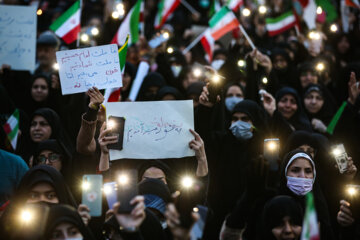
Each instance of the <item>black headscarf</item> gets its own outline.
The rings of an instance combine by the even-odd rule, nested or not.
[[[284,217],[290,217],[290,222],[295,225],[302,226],[303,222],[303,214],[304,210],[292,197],[288,196],[277,196],[272,199],[268,201],[264,207],[262,218],[261,230],[259,235],[261,236],[258,240],[274,240],[276,239],[272,233],[272,229],[278,226],[282,225]]]
[[[64,223],[69,223],[74,225],[79,231],[82,235],[84,240],[90,240],[95,239],[91,232],[84,224],[81,217],[80,216],[75,208],[71,206],[62,204],[56,204],[58,205],[53,205],[50,209],[46,227],[45,234],[46,239],[50,239],[53,231],[59,224]]]
[[[323,105],[319,111],[317,113],[313,114],[307,111],[306,107],[305,109],[307,116],[311,119],[316,118],[320,120],[325,124],[329,124],[332,118],[336,112],[337,110],[337,105],[334,99],[328,90],[321,85],[317,84],[309,84],[305,89],[303,99],[305,99],[307,95],[314,91],[318,92],[322,97],[324,101]]]
[[[125,65],[124,73],[129,75],[131,79],[131,82],[129,84],[128,89],[124,91],[121,87],[121,95],[123,100],[126,100],[128,98],[133,82],[134,79],[136,75],[137,70],[135,66],[132,64],[128,62],[126,62]]]
[[[164,87],[160,88],[156,96],[156,100],[162,100],[163,97],[169,94],[174,96],[175,98],[175,100],[182,100],[183,98],[183,97],[179,91],[175,88],[170,86],[162,86]]]
[[[145,77],[141,87],[139,91],[139,96],[138,94],[137,100],[142,101],[149,101],[154,100],[155,96],[150,96],[147,92],[147,91],[149,88],[154,86],[160,88],[166,85],[166,82],[163,76],[160,74],[156,72],[151,72]]]
[[[282,97],[288,94],[292,95],[295,98],[297,106],[297,110],[290,119],[286,120],[296,129],[294,130],[303,130],[312,131],[312,128],[308,118],[307,117],[304,112],[302,104],[299,96],[296,90],[292,88],[288,87],[284,87],[279,90],[276,94],[275,99],[276,97],[276,104],[280,101]]]

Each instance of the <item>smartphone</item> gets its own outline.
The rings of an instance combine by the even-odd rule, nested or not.
[[[346,195],[345,199],[350,203],[350,209],[354,218],[357,219],[360,217],[360,185],[348,184],[347,184],[345,188],[346,190]]]
[[[107,145],[108,149],[112,149],[121,150],[123,149],[123,139],[124,133],[125,119],[126,118],[122,117],[109,116],[108,121],[108,125],[111,129],[112,134],[113,136],[116,135],[118,136],[118,140],[117,143]]]
[[[118,209],[118,213],[130,213],[133,209],[136,206],[129,203],[134,197],[138,195],[138,174],[137,170],[133,169],[128,169],[130,170],[125,170],[118,172],[117,177],[118,175],[117,184],[117,199],[120,203],[120,207]]]
[[[102,175],[83,175],[82,190],[82,204],[85,204],[90,210],[90,216],[92,216],[96,217],[101,216],[102,212],[102,193],[103,179]]]
[[[278,162],[279,156],[280,142],[278,138],[270,138],[264,140],[264,148],[263,153],[265,160],[267,160],[269,162],[270,170],[278,170]]]
[[[200,202],[202,197],[201,195],[203,187],[202,183],[198,180],[194,180],[192,186],[186,188],[182,187],[179,192],[180,192],[180,194],[176,202],[176,207],[180,215],[180,225],[184,227],[185,228],[189,228],[193,223],[193,218],[192,220],[191,214],[194,209]]]
[[[112,209],[113,205],[117,202],[117,186],[116,182],[107,182],[109,183],[104,183],[103,189],[104,191],[105,197],[107,201],[109,209]]]
[[[343,144],[337,144],[332,147],[332,152],[336,161],[338,167],[341,174],[345,172],[348,168],[348,156],[346,152]]]

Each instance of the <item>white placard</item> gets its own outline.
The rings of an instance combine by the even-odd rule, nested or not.
[[[114,160],[126,158],[133,159],[153,159],[178,158],[190,156],[194,156],[194,151],[189,148],[189,142],[194,138],[188,129],[194,129],[194,124],[193,103],[191,99],[184,101],[165,101],[143,102],[111,102],[105,104],[107,118],[111,115],[125,118],[125,124],[123,140],[123,148],[121,151],[115,150],[110,150],[110,160]]]
[[[35,71],[36,42],[36,32],[37,22],[36,7],[30,6],[20,6],[0,5],[0,65],[5,64],[10,65],[12,70],[24,70]]]
[[[64,95],[82,92],[86,92],[89,88],[94,87],[101,89],[118,87],[122,87],[122,79],[119,61],[118,48],[116,44],[110,44],[101,46],[56,52],[56,56],[59,67],[59,74],[61,83],[62,93]]]

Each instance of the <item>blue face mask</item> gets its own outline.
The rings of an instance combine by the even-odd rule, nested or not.
[[[225,100],[225,105],[228,111],[232,112],[236,104],[242,101],[243,99],[242,97],[230,96],[232,97],[227,97]]]
[[[239,140],[248,140],[252,138],[253,136],[253,134],[251,130],[252,126],[251,124],[243,121],[238,120],[238,121],[235,122],[231,124],[230,128],[229,128],[234,136]]]

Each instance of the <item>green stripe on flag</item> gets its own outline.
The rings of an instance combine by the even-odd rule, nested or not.
[[[126,38],[126,40],[124,44],[123,44],[121,48],[119,48],[118,52],[119,56],[120,66],[121,72],[122,70],[122,73],[125,66],[127,52],[128,46],[129,33]]]
[[[8,138],[11,140],[16,137],[17,134],[19,129],[19,111],[17,108],[12,115],[11,118],[12,116],[17,120],[17,124],[15,126],[8,135]]]
[[[338,16],[337,12],[335,7],[330,0],[316,0],[316,5],[321,7],[326,13],[326,22],[332,22],[336,20]]]
[[[331,135],[332,135],[337,124],[342,115],[342,114],[345,109],[347,105],[347,103],[345,100],[334,116],[328,126],[326,132],[330,134]]]
[[[280,16],[279,16],[275,18],[266,18],[265,20],[267,24],[276,23],[281,21],[288,17],[293,15],[292,11],[289,11],[285,13]]]
[[[230,12],[230,10],[227,6],[223,6],[209,21],[209,24],[210,28],[213,28],[226,14]]]
[[[50,29],[55,32],[60,26],[80,9],[80,1],[76,1],[69,9],[58,18],[50,25]]]
[[[162,20],[162,16],[164,7],[165,3],[164,5],[165,0],[161,0],[158,4],[158,13],[157,11],[158,17],[158,24],[160,24]]]
[[[137,42],[139,38],[139,24],[140,12],[141,4],[142,0],[138,0],[130,17],[130,25],[131,43],[133,44]]]

